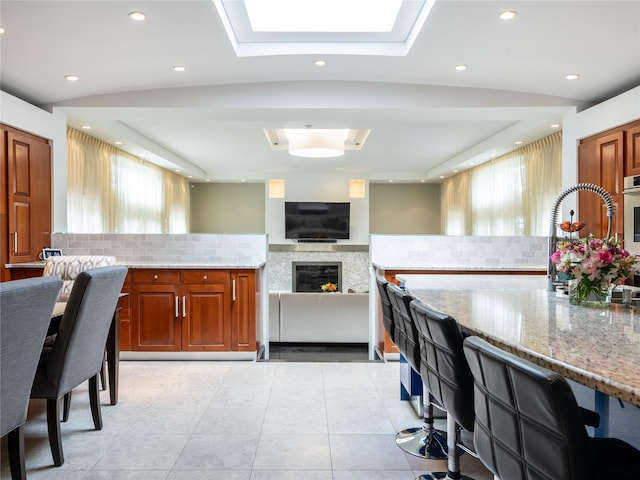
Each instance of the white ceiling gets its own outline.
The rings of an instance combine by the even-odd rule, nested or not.
[[[555,132],[549,125],[562,122],[562,113],[575,106],[579,110],[640,84],[640,0],[610,1],[437,0],[407,57],[338,55],[291,55],[237,58],[212,0],[111,1],[1,0],[0,23],[6,30],[0,41],[0,85],[3,90],[45,108],[59,108],[67,113],[70,126],[91,125],[90,134],[109,142],[122,141],[125,149],[193,177],[192,181],[259,181],[295,173],[321,173],[338,171],[373,181],[440,181],[440,176],[514,149],[516,141],[528,142]],[[331,160],[302,159],[269,147],[263,128],[301,128],[309,124],[319,128],[372,129],[364,148]],[[499,11],[515,9],[519,15],[509,23],[498,19]],[[134,10],[145,11],[148,20],[134,24],[127,15]],[[80,76],[77,82],[67,82],[63,76],[72,73]],[[174,73],[173,65],[186,65],[186,72]],[[320,69],[313,62],[320,57],[328,63]],[[574,72],[581,76],[572,82],[563,77]],[[466,72],[455,71],[456,64],[468,65]]]

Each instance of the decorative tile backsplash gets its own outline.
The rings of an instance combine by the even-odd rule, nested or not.
[[[458,236],[424,235],[407,236],[401,235],[371,235],[370,240],[371,263],[383,268],[428,269],[440,268],[493,269],[537,269],[546,270],[548,261],[548,237],[516,236]]]
[[[52,237],[52,247],[59,248],[67,255],[114,255],[118,262],[134,264],[205,264],[234,267],[256,267],[266,263],[267,242],[266,235],[219,234],[70,234],[54,233]]]

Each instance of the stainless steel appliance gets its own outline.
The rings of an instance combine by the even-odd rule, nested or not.
[[[640,176],[630,176],[624,178],[624,187],[623,191],[624,199],[624,244],[626,249],[630,252],[636,254],[640,254]]]

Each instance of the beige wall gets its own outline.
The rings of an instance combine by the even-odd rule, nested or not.
[[[441,201],[440,196],[441,188],[440,184],[379,184],[371,183],[369,187],[369,233],[374,234],[441,234]]]
[[[191,218],[190,233],[265,233],[265,185],[261,183],[209,183],[205,184],[191,184]]]

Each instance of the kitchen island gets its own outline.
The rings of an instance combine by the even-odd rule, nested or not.
[[[634,308],[613,303],[609,308],[599,309],[571,305],[565,293],[547,291],[546,277],[525,275],[409,275],[398,276],[411,295],[436,309],[453,317],[457,320],[465,334],[480,336],[496,346],[550,369],[572,380],[640,407],[640,317]]]

